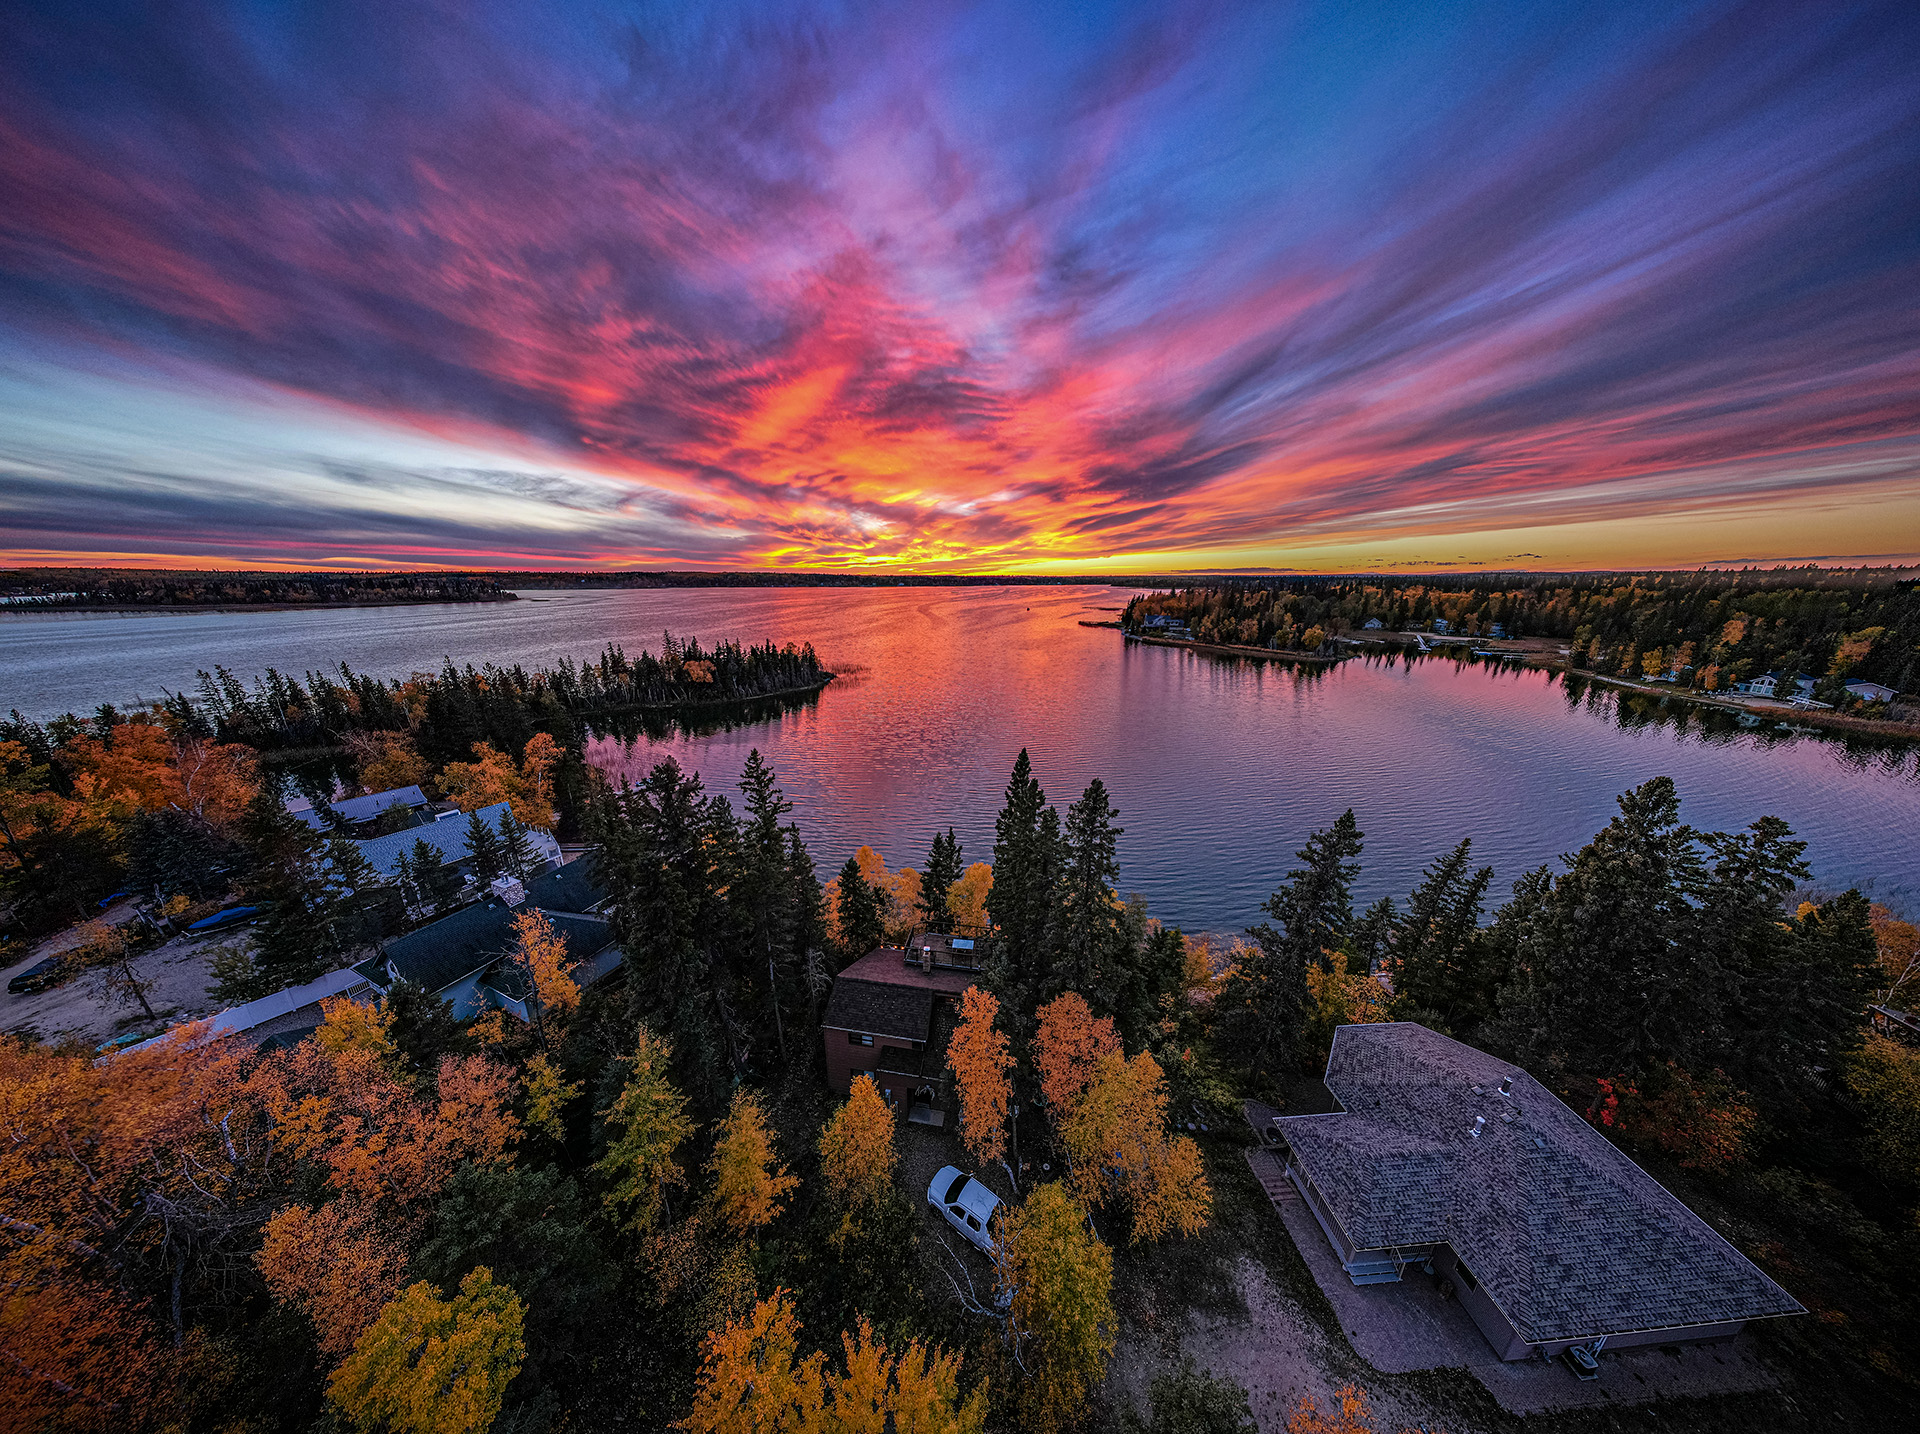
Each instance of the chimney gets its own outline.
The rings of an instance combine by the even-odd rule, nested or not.
[[[1500,1084],[1499,1091],[1503,1096],[1510,1095],[1514,1078],[1510,1075],[1503,1078]]]

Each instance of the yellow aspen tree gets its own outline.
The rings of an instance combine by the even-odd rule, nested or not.
[[[524,1327],[525,1307],[509,1286],[494,1283],[490,1269],[481,1265],[466,1276],[455,1299],[443,1301],[435,1287],[423,1282],[410,1286],[385,1307],[329,1382],[329,1398],[356,1429],[370,1433],[384,1428],[396,1434],[481,1434],[498,1417],[505,1389],[518,1372],[525,1355]]]
[[[821,1173],[834,1202],[844,1210],[850,1226],[863,1212],[880,1204],[891,1189],[896,1158],[894,1113],[879,1094],[871,1077],[863,1075],[855,1079],[848,1099],[825,1124],[819,1140]]]
[[[400,1057],[391,1036],[388,1015],[382,1004],[364,1005],[345,996],[321,1001],[323,1020],[313,1036],[321,1049],[331,1056],[347,1049],[371,1052],[383,1066],[391,1067]]]
[[[975,862],[969,866],[948,892],[947,908],[957,924],[964,926],[985,926],[989,924],[986,902],[992,885],[992,866],[985,862]]]
[[[1092,1078],[1061,1133],[1072,1165],[1074,1189],[1089,1204],[1104,1205],[1118,1197],[1128,1201],[1133,1214],[1132,1242],[1159,1238],[1172,1229],[1189,1235],[1205,1227],[1211,1212],[1211,1196],[1198,1146],[1187,1137],[1170,1138],[1166,1126],[1166,1094],[1163,1075],[1154,1059],[1144,1051],[1129,1062],[1116,1050],[1099,1057]]]
[[[1059,1181],[1037,1186],[1023,1203],[1002,1216],[997,1271],[1001,1289],[1011,1292],[1010,1319],[1030,1379],[1015,1392],[1022,1414],[1021,1427],[1049,1432],[1076,1421],[1088,1391],[1104,1376],[1105,1362],[1114,1347],[1115,1319],[1111,1300],[1112,1251],[1089,1230],[1083,1208]]]
[[[779,1214],[785,1197],[799,1182],[778,1162],[759,1095],[742,1089],[734,1095],[708,1168],[715,1180],[713,1202],[722,1219],[738,1233],[744,1234],[767,1225]]]
[[[558,1068],[543,1054],[534,1054],[526,1063],[524,1070],[526,1105],[525,1126],[558,1141],[565,1139],[563,1114],[565,1106],[579,1094],[583,1087],[581,1082],[566,1082]]]
[[[1121,1051],[1111,1018],[1095,1018],[1083,996],[1070,991],[1039,1008],[1033,1058],[1044,1102],[1057,1131],[1069,1120],[1101,1057]]]
[[[676,1151],[697,1129],[686,1113],[686,1100],[667,1077],[672,1046],[641,1025],[634,1055],[626,1059],[632,1070],[619,1099],[602,1114],[616,1134],[594,1169],[609,1183],[604,1202],[627,1229],[645,1233],[653,1230],[664,1210],[668,1190],[685,1182],[685,1175],[675,1159]]]
[[[510,800],[515,819],[528,826],[550,830],[557,824],[553,801],[552,773],[562,754],[561,745],[548,733],[536,733],[523,748],[519,777],[519,790]]]
[[[948,1066],[953,1073],[961,1103],[961,1139],[978,1162],[998,1160],[1006,1148],[1005,1126],[1010,1099],[1009,1071],[1013,1063],[1007,1035],[995,1028],[999,1007],[996,998],[979,986],[968,987],[961,999],[961,1019],[949,1043]]]

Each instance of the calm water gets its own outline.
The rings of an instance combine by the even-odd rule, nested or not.
[[[1096,775],[1106,780],[1123,820],[1122,881],[1168,921],[1219,930],[1250,922],[1308,832],[1352,805],[1367,836],[1363,894],[1404,893],[1427,861],[1465,835],[1506,884],[1522,870],[1577,846],[1610,817],[1614,794],[1655,774],[1674,777],[1694,825],[1732,827],[1772,813],[1795,826],[1824,882],[1858,882],[1907,910],[1920,905],[1912,842],[1920,826],[1920,784],[1912,755],[1856,754],[1829,740],[1648,721],[1602,692],[1575,696],[1547,675],[1429,661],[1412,665],[1352,661],[1321,675],[1125,644],[1115,631],[1078,627],[1078,618],[1109,618],[1127,594],[1108,588],[705,590],[538,593],[516,605],[155,616],[0,615],[0,704],[38,717],[192,687],[195,669],[219,662],[248,678],[270,665],[295,673],[345,660],[360,670],[395,676],[452,660],[538,663],[619,641],[632,650],[656,644],[663,629],[713,638],[811,640],[839,677],[812,706],[732,731],[633,744],[597,743],[593,754],[609,770],[637,771],[668,751],[729,794],[749,749],[757,746],[778,771],[824,877],[865,841],[895,866],[920,863],[934,830],[953,825],[970,861],[990,855],[993,817],[1016,752],[1026,745],[1049,796],[1064,807]]]

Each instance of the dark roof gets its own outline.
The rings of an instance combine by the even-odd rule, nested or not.
[[[1372,1249],[1446,1242],[1459,1255],[1524,1339],[1533,1343],[1736,1321],[1803,1312],[1796,1301],[1600,1134],[1521,1069],[1410,1022],[1339,1027],[1327,1067],[1326,1084],[1345,1109],[1338,1114],[1281,1118],[1295,1164],[1306,1171],[1355,1246]]]
[[[430,991],[439,991],[495,962],[511,948],[513,941],[512,922],[516,913],[537,908],[545,910],[554,927],[566,938],[570,955],[579,962],[603,950],[613,939],[611,925],[599,918],[548,910],[532,897],[547,877],[530,886],[528,902],[513,908],[491,901],[472,905],[388,943],[382,955],[355,968],[385,986],[385,966],[391,962],[400,979],[415,982]]]
[[[931,1020],[934,992],[932,988],[859,979],[843,973],[835,982],[822,1023],[826,1028],[855,1031],[911,1040],[927,1040]]]
[[[586,854],[527,884],[526,890],[528,903],[550,912],[589,913],[605,900],[607,894],[598,881],[596,859],[593,854]]]

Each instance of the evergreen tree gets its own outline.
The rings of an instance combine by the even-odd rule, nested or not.
[[[1068,811],[1061,854],[1050,968],[1039,984],[1042,1001],[1072,990],[1084,996],[1097,1015],[1114,1016],[1127,959],[1123,913],[1115,889],[1118,877],[1117,839],[1121,832],[1104,785],[1097,777]]]
[[[431,1082],[443,1056],[466,1053],[472,1042],[455,1017],[450,1004],[416,983],[401,980],[389,988],[382,1004],[387,1018],[387,1033],[414,1075],[423,1082]]]
[[[843,963],[850,963],[885,943],[885,936],[878,895],[867,883],[855,858],[850,857],[838,875],[837,914],[841,937]]]
[[[461,893],[462,881],[457,869],[446,862],[440,850],[422,838],[416,840],[409,855],[403,859],[419,903],[428,916],[437,916],[449,908]]]
[[[474,876],[482,888],[505,871],[505,856],[499,835],[481,819],[479,811],[469,813],[464,839]]]
[[[1478,930],[1486,893],[1494,875],[1491,866],[1471,868],[1471,842],[1468,838],[1428,868],[1423,881],[1410,895],[1405,915],[1394,924],[1390,950],[1394,1018],[1415,1021],[1458,1037],[1474,1029],[1490,1012],[1495,995]]]
[[[353,840],[335,835],[326,842],[327,901],[338,947],[342,952],[357,952],[379,940],[385,928],[382,898],[393,894],[384,877],[367,859]]]
[[[925,869],[921,876],[920,910],[929,930],[940,932],[951,931],[953,922],[947,906],[948,896],[964,869],[961,859],[962,848],[950,827],[945,833],[936,833],[931,843]]]
[[[239,847],[205,820],[178,807],[170,807],[136,813],[128,833],[128,875],[131,886],[144,890],[158,889],[164,894],[182,893],[202,899],[216,895],[226,888],[228,876],[243,860]]]
[[[811,904],[797,882],[788,842],[799,843],[797,830],[780,824],[793,805],[785,800],[773,772],[753,748],[744,767],[740,783],[747,814],[741,830],[739,872],[731,890],[733,898],[745,915],[756,983],[764,970],[764,989],[756,1006],[765,1011],[784,1061],[789,1058],[788,1012],[799,1022],[806,1004],[801,927]],[[804,881],[813,883],[809,860]]]
[[[264,774],[243,822],[242,836],[251,860],[250,884],[255,901],[267,909],[256,933],[256,960],[276,986],[315,978],[339,948],[332,889],[324,858],[324,844],[319,834],[286,810],[281,782],[270,772]]]
[[[533,879],[539,862],[525,826],[516,819],[510,807],[501,812],[497,826],[499,843],[500,859],[504,871],[524,883]]]
[[[1531,911],[1524,932],[1517,932],[1522,967],[1503,1013],[1522,1061],[1570,1081],[1635,1073],[1668,1059],[1693,1070],[1714,1040],[1722,1019],[1713,953],[1694,939],[1697,927],[1689,895],[1702,887],[1703,869],[1695,832],[1679,822],[1679,800],[1671,779],[1658,777],[1618,798],[1619,815],[1569,860],[1569,867]]]
[[[1263,908],[1274,920],[1249,929],[1254,942],[1220,996],[1222,1026],[1229,1040],[1257,1070],[1296,1066],[1305,1054],[1299,1040],[1309,1004],[1306,974],[1310,963],[1328,968],[1327,952],[1340,946],[1352,922],[1351,883],[1358,873],[1363,837],[1350,808],[1328,829],[1314,832],[1297,855],[1304,865],[1289,872],[1285,884],[1268,899]]]
[[[1009,779],[1004,806],[997,818],[993,861],[994,879],[986,902],[995,930],[988,979],[1008,1017],[1016,1020],[1037,1008],[1036,996],[1048,964],[1048,936],[1055,906],[1060,857],[1059,820],[1032,773],[1028,753],[1022,748]]]

